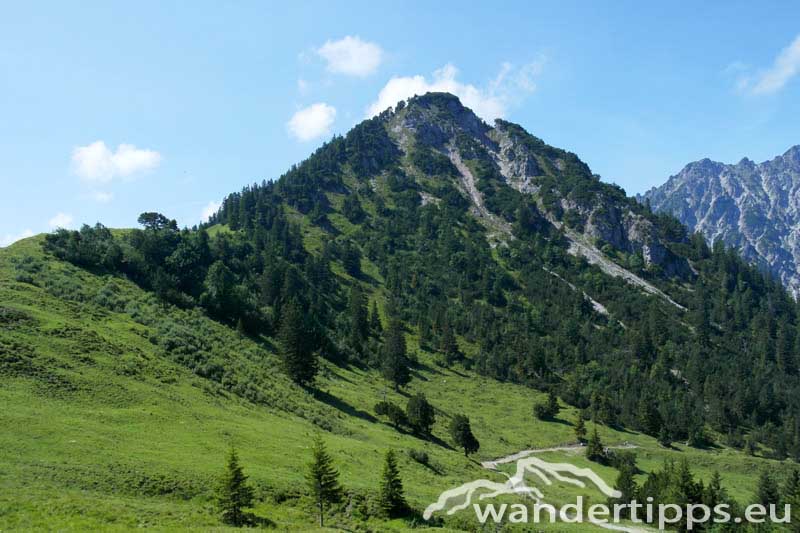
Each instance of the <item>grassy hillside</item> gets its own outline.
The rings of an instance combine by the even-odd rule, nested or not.
[[[96,274],[44,256],[37,236],[0,251],[0,468],[0,530],[125,530],[147,526],[169,530],[222,528],[211,499],[215,482],[223,470],[226,450],[235,445],[258,494],[256,514],[283,531],[313,531],[315,522],[302,479],[313,433],[323,434],[354,505],[337,509],[328,520],[332,530],[404,531],[414,525],[412,521],[367,519],[378,484],[385,450],[397,449],[407,498],[420,512],[444,490],[483,476],[501,480],[503,476],[482,469],[479,462],[533,447],[546,447],[572,442],[576,410],[564,407],[555,423],[535,420],[531,407],[544,396],[528,388],[480,377],[458,365],[443,369],[418,347],[415,333],[408,332],[409,351],[419,357],[411,385],[401,393],[394,392],[375,371],[335,366],[325,360],[314,390],[305,390],[290,382],[281,370],[272,345],[239,334],[196,311],[184,311],[162,303],[124,278]],[[750,500],[760,467],[778,464],[723,448],[700,450],[679,446],[667,451],[648,436],[601,427],[600,432],[606,444],[633,443],[643,471],[659,467],[666,458],[689,458],[694,470],[706,480],[718,468],[731,495],[743,502]],[[374,416],[373,406],[385,397],[404,406],[409,393],[423,391],[438,411],[433,443],[399,432]],[[447,428],[451,416],[466,412],[482,448],[470,459],[451,447]],[[546,457],[587,465],[580,452],[554,452]],[[445,521],[451,531],[470,526],[471,513]],[[430,467],[410,459],[408,450],[425,450],[430,457]],[[617,472],[612,467],[595,468],[612,485]],[[188,365],[185,353],[202,354],[203,365]],[[552,494],[567,501],[575,492],[561,487]],[[474,349],[461,338],[465,351]],[[593,530],[584,525],[570,530]]]

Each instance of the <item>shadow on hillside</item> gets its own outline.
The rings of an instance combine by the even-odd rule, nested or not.
[[[367,412],[360,410],[349,404],[340,398],[336,397],[329,393],[318,389],[313,390],[314,397],[318,400],[331,406],[351,416],[358,417],[373,423],[378,422],[377,418]]]

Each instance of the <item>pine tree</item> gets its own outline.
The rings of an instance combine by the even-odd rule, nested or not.
[[[766,506],[773,504],[777,505],[780,500],[780,493],[778,485],[771,473],[767,470],[763,470],[759,479],[756,492],[756,502]]]
[[[407,511],[407,504],[404,497],[402,480],[400,478],[396,455],[391,449],[386,453],[379,493],[379,504],[381,509],[385,515],[391,518],[401,516]]]
[[[407,404],[406,413],[409,426],[419,435],[426,436],[430,435],[431,429],[435,421],[435,414],[433,406],[427,400],[424,394],[418,393],[411,397]]]
[[[372,332],[379,335],[382,331],[382,326],[378,309],[376,301],[372,301],[371,308],[369,318],[369,325]]]
[[[240,528],[248,522],[248,516],[244,509],[251,508],[254,500],[253,490],[247,482],[247,477],[239,463],[238,455],[232,447],[228,457],[226,472],[222,478],[217,497],[217,501],[224,523]]]
[[[444,354],[447,362],[449,364],[456,360],[459,357],[460,353],[456,338],[453,331],[448,322],[445,322],[443,327],[441,340],[440,343],[440,352]]]
[[[396,390],[405,385],[409,382],[411,378],[409,364],[406,353],[406,347],[405,338],[401,324],[398,320],[393,319],[390,324],[385,333],[383,352],[383,358],[381,367],[384,378],[391,382]]]
[[[466,456],[479,450],[480,444],[472,432],[469,420],[465,415],[455,415],[450,426],[450,433],[453,440],[457,446],[463,449]]]
[[[317,505],[319,522],[319,526],[323,528],[323,521],[325,506],[340,501],[342,494],[342,489],[338,482],[338,471],[334,468],[332,460],[321,437],[317,435],[314,439],[312,450],[313,458],[307,468],[306,480]]]
[[[292,380],[301,385],[306,385],[312,382],[318,370],[317,356],[310,349],[307,330],[304,316],[298,303],[293,300],[282,309],[283,313],[278,334],[280,345],[280,352],[287,373]]]
[[[600,463],[604,463],[606,460],[606,454],[596,426],[595,425],[592,435],[589,440],[586,451],[586,457],[591,461]]]
[[[793,467],[787,476],[784,486],[783,495],[787,498],[796,497],[800,496],[800,469]]]
[[[708,484],[705,488],[703,496],[703,503],[707,506],[712,509],[717,505],[724,502],[727,498],[725,491],[722,487],[721,481],[721,477],[718,471],[715,470],[712,474],[712,476]]]
[[[558,403],[558,399],[554,391],[550,390],[548,394],[547,405],[546,403],[549,418],[554,418],[559,414],[560,408]]]
[[[350,292],[348,307],[349,322],[348,337],[348,341],[351,347],[359,354],[363,354],[363,347],[369,335],[369,330],[368,315],[365,298],[358,286],[354,286]]]
[[[582,444],[586,442],[586,431],[585,422],[582,416],[579,414],[574,430],[577,441]]]
[[[612,499],[611,503],[617,503],[628,504],[636,498],[638,487],[634,477],[634,469],[629,465],[625,464],[620,468],[620,472],[613,487],[621,493],[620,497]],[[624,516],[627,516],[627,510]]]
[[[669,431],[666,426],[662,426],[659,432],[658,437],[658,442],[663,446],[669,448],[672,443],[672,439]]]

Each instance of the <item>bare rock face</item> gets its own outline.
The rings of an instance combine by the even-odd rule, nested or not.
[[[649,201],[653,209],[673,214],[691,229],[702,233],[709,242],[721,241],[740,250],[745,258],[773,272],[797,298],[800,293],[800,235],[800,146],[795,146],[782,155],[768,161],[758,164],[746,158],[734,165],[723,164],[706,159],[691,163],[661,186],[650,190],[639,200]]]

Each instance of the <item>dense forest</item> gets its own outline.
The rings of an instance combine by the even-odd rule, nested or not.
[[[448,95],[425,95],[358,125],[345,136],[337,136],[276,180],[254,184],[228,196],[217,213],[203,226],[180,230],[176,222],[159,213],[142,213],[138,230],[112,231],[100,225],[48,234],[44,250],[81,267],[126,276],[157,295],[167,305],[197,309],[255,339],[276,344],[290,376],[301,386],[313,387],[317,358],[379,370],[391,385],[400,389],[411,380],[416,355],[407,350],[403,336],[410,334],[444,366],[463,365],[489,377],[553,392],[600,424],[638,429],[667,444],[676,439],[701,447],[723,438],[726,444],[754,451],[759,445],[778,458],[800,459],[800,325],[797,306],[777,281],[741,260],[733,250],[707,245],[700,235],[689,235],[678,222],[626,197],[621,188],[601,182],[576,155],[551,147],[511,123],[501,125],[540,162],[535,192],[525,193],[511,186],[484,151],[486,125],[472,126],[471,112],[454,104]],[[669,271],[646,262],[641,255],[603,242],[595,243],[611,260],[662,290],[679,306],[607,274],[571,252],[565,231],[580,231],[588,223],[581,205],[603,210],[629,210],[650,222],[671,255],[691,265],[688,271]],[[486,207],[509,232],[498,241],[485,217],[481,217],[441,139],[443,131],[473,174]],[[200,375],[225,384],[225,369],[199,352],[185,352],[178,360]],[[417,115],[427,122],[398,138],[396,125]],[[603,313],[591,301],[602,303]]]

